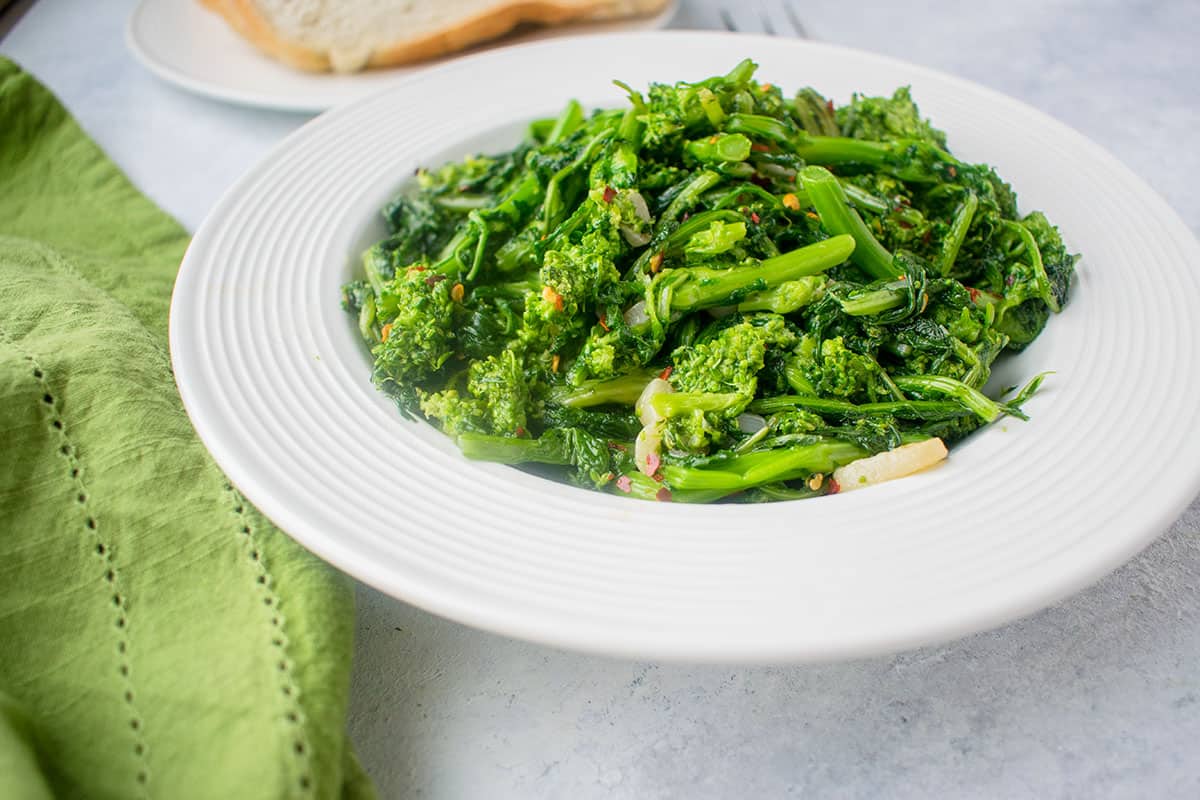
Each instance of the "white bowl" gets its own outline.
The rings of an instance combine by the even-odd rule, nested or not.
[[[292,135],[227,193],[197,234],[182,265],[172,304],[171,347],[181,395],[201,437],[237,486],[285,531],[333,565],[395,597],[471,625],[564,647],[639,657],[750,661],[827,659],[880,653],[959,636],[1027,614],[1097,579],[1136,553],[1168,525],[1200,490],[1200,435],[1194,318],[1200,245],[1160,197],[1098,146],[1038,111],[971,83],[876,55],[805,41],[705,33],[651,33],[555,40],[485,53],[415,74],[392,89],[329,113]],[[883,94],[910,83],[923,112],[949,133],[950,146],[962,159],[991,162],[1017,190],[1022,210],[1043,209],[1082,258],[1071,301],[1034,345],[998,369],[1010,384],[1049,368],[1056,371],[1026,408],[1031,421],[1003,420],[961,442],[940,469],[856,492],[796,502],[698,507],[642,502],[553,483],[504,466],[467,462],[448,439],[425,423],[407,420],[370,384],[370,359],[339,299],[339,286],[355,273],[361,249],[379,236],[378,210],[415,170],[470,151],[507,148],[528,119],[554,114],[572,96],[591,106],[624,103],[613,77],[633,85],[698,79],[725,71],[746,55],[760,62],[759,78],[792,90],[808,84],[843,103],[853,91]]]

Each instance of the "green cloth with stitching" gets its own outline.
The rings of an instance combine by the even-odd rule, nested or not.
[[[0,798],[363,798],[374,794],[351,750],[345,729],[354,616],[351,583],[278,531],[231,488],[198,439],[181,405],[170,367],[166,333],[170,291],[189,235],[134,188],[45,89],[11,62],[0,58]]]

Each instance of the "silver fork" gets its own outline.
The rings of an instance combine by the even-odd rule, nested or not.
[[[730,31],[756,33],[785,37],[810,38],[808,33],[796,10],[793,6],[793,0],[729,0],[716,8],[718,15],[723,26]]]

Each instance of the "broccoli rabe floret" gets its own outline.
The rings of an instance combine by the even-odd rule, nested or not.
[[[524,374],[521,361],[514,351],[507,350],[496,355],[472,362],[467,372],[467,385],[465,395],[454,388],[421,396],[421,409],[427,417],[438,419],[445,431],[453,436],[469,430],[505,436],[514,436],[524,434],[531,391]]]
[[[837,109],[837,118],[844,136],[874,141],[885,141],[895,139],[911,139],[930,142],[942,148],[946,146],[946,135],[921,117],[908,87],[901,87],[894,92],[891,98],[879,97],[867,97],[855,94],[849,104]]]
[[[824,419],[818,414],[802,409],[796,409],[775,414],[768,421],[771,432],[777,435],[789,435],[808,434],[827,426]]]
[[[418,266],[401,271],[390,281],[385,284],[376,301],[376,318],[381,327],[380,342],[371,350],[375,360],[375,377],[378,382],[394,381],[398,384],[416,383],[428,379],[439,371],[453,352],[455,344],[453,282],[444,276]]]
[[[552,290],[562,303],[566,314],[575,315],[583,307],[595,307],[601,294],[621,278],[614,264],[614,258],[621,250],[611,237],[599,231],[591,231],[584,235],[579,243],[566,245],[557,250],[546,252],[539,276],[542,284]],[[551,295],[550,300],[557,305],[558,301]]]
[[[669,380],[676,393],[660,398],[670,406],[663,439],[670,449],[702,453],[712,443],[734,432],[733,421],[753,398],[757,388],[757,375],[762,370],[768,347],[788,348],[796,342],[796,336],[779,315],[758,313],[725,328],[708,340],[677,348],[672,354],[673,368]]]
[[[725,328],[712,339],[676,349],[672,354],[673,369],[669,380],[676,392],[695,393],[732,393],[752,397],[756,387],[756,377],[762,366],[768,345],[785,347],[796,341],[795,334],[790,331],[781,316],[772,314],[760,314]]]
[[[842,336],[821,340],[806,334],[800,340],[790,356],[789,366],[800,371],[818,395],[842,398],[854,401],[861,399],[874,399],[878,380],[879,367],[872,358],[847,348]]]
[[[587,324],[582,316],[569,314],[561,297],[551,287],[546,287],[539,293],[530,293],[525,300],[525,305],[517,338],[517,344],[530,360],[540,361],[542,367],[549,367],[555,356],[570,350],[574,344],[586,334]]]

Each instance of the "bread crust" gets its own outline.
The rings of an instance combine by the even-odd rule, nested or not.
[[[313,72],[353,72],[364,68],[398,66],[449,54],[508,33],[521,23],[552,25],[583,19],[595,20],[628,15],[645,15],[657,12],[666,7],[668,0],[597,0],[585,5],[560,3],[553,0],[514,0],[477,14],[451,22],[443,29],[415,38],[360,51],[335,52],[317,49],[281,37],[259,10],[254,0],[199,0],[203,5],[221,15],[232,28],[263,52],[292,67]]]

